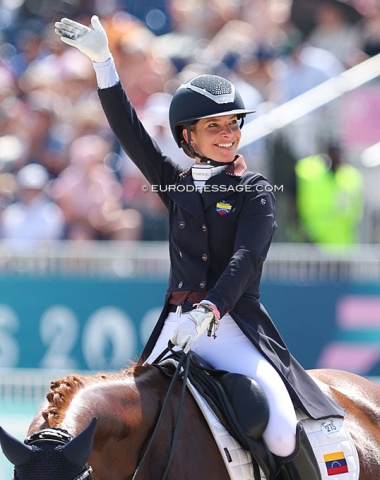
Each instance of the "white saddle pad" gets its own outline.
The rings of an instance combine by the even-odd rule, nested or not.
[[[301,420],[312,446],[321,471],[322,479],[341,480],[359,480],[360,466],[357,451],[351,436],[344,424],[344,419],[340,418],[332,418],[320,420],[315,420],[307,418],[298,415],[299,420]]]

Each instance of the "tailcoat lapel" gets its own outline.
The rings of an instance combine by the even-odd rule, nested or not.
[[[188,212],[202,222],[205,222],[205,214],[200,193],[196,190],[193,183],[193,179],[191,174],[191,170],[187,170],[189,171],[183,173],[180,178],[174,186],[175,188],[168,192],[169,197],[182,209]]]

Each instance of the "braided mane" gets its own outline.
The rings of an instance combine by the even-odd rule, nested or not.
[[[142,372],[143,366],[136,364],[131,367],[118,373],[100,373],[90,376],[74,374],[65,377],[51,382],[49,391],[46,396],[48,404],[41,414],[50,427],[54,427],[59,425],[63,418],[64,414],[73,398],[80,390],[90,385],[101,383],[111,380],[115,380],[133,376],[139,376]]]

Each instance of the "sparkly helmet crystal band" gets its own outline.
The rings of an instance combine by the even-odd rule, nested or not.
[[[239,93],[231,82],[219,76],[213,75],[202,75],[196,77],[181,85],[175,93],[172,99],[169,111],[169,120],[172,133],[176,142],[179,147],[183,147],[183,141],[182,130],[184,126],[191,124],[203,118],[235,114],[242,118],[247,114],[255,112],[252,110],[247,110]]]

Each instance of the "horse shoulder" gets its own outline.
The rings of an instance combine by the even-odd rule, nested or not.
[[[328,396],[332,398],[344,408],[346,406],[341,404],[346,402],[350,405],[355,405],[356,408],[360,408],[372,417],[379,421],[380,417],[380,386],[367,378],[361,376],[350,372],[332,369],[315,369],[313,370],[308,370],[309,375],[313,378],[320,387]]]

